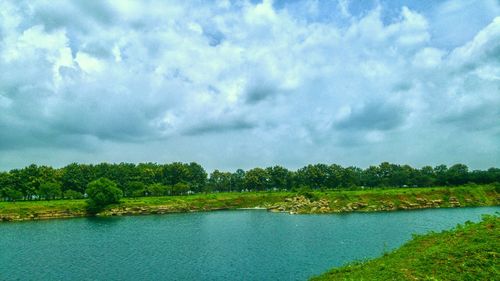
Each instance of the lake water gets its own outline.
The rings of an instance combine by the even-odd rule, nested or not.
[[[127,217],[99,218],[84,218],[0,224],[0,280],[302,280],[353,260],[374,257],[398,246],[411,238],[411,234],[448,229],[468,220],[479,221],[482,214],[499,212],[500,207],[435,209],[393,212],[316,215],[292,215],[255,210],[228,211]]]

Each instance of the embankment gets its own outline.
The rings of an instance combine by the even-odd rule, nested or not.
[[[481,223],[468,223],[458,226],[452,230],[417,236],[399,248],[378,258],[363,262],[352,263],[342,267],[334,269],[310,280],[314,281],[339,280],[451,280],[455,281],[462,280],[499,280],[500,256],[499,252],[500,246],[500,234],[499,230],[500,220],[499,216],[486,216]]]
[[[294,193],[290,192],[259,192],[202,194],[186,196],[128,198],[122,199],[120,204],[111,205],[96,215],[105,216],[140,215],[219,210],[262,207],[274,212],[286,212],[295,214],[358,212],[389,211],[414,209],[458,207],[491,206],[499,205],[500,199],[498,194],[499,188],[492,185],[475,186],[427,188],[409,188],[357,190]],[[0,202],[0,221],[17,221],[88,216],[85,200],[54,200],[44,201]]]

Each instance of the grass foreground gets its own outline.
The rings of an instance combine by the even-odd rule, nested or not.
[[[155,214],[247,208],[263,208],[273,211],[296,213],[323,213],[388,211],[425,208],[491,206],[499,204],[499,187],[492,185],[470,185],[472,186],[417,188],[381,188],[362,190],[339,190],[322,192],[318,191],[301,193],[291,192],[236,192],[157,197],[123,198],[119,204],[110,205],[96,215],[103,216],[109,216]],[[14,202],[0,202],[0,221],[15,221],[75,217],[88,216],[86,200],[79,200],[24,201]]]
[[[451,280],[455,281],[462,280],[500,280],[500,234],[499,230],[500,218],[496,216],[484,216],[482,221],[478,223],[467,222],[463,225],[459,225],[454,229],[437,233],[433,232],[423,235],[417,235],[411,240],[399,248],[378,258],[363,262],[355,262],[339,268],[334,269],[322,275],[312,278],[311,281],[339,280]]]

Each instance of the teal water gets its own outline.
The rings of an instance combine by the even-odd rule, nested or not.
[[[499,212],[500,207],[437,209],[399,212],[359,213],[336,215],[292,215],[255,210],[228,211],[148,216],[101,218],[85,218],[0,224],[0,280],[302,280],[353,260],[377,256],[400,245],[411,238],[411,234],[447,229],[468,220],[479,221],[482,214]]]

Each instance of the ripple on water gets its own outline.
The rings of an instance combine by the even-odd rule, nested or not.
[[[467,220],[478,221],[481,214],[499,212],[499,207],[435,209],[399,212],[362,213],[319,215],[292,215],[255,210],[247,210],[110,218],[82,218],[0,224],[0,280],[258,280],[302,280],[353,260],[377,256],[385,250],[393,249],[411,238],[411,233],[422,233],[450,228]]]

